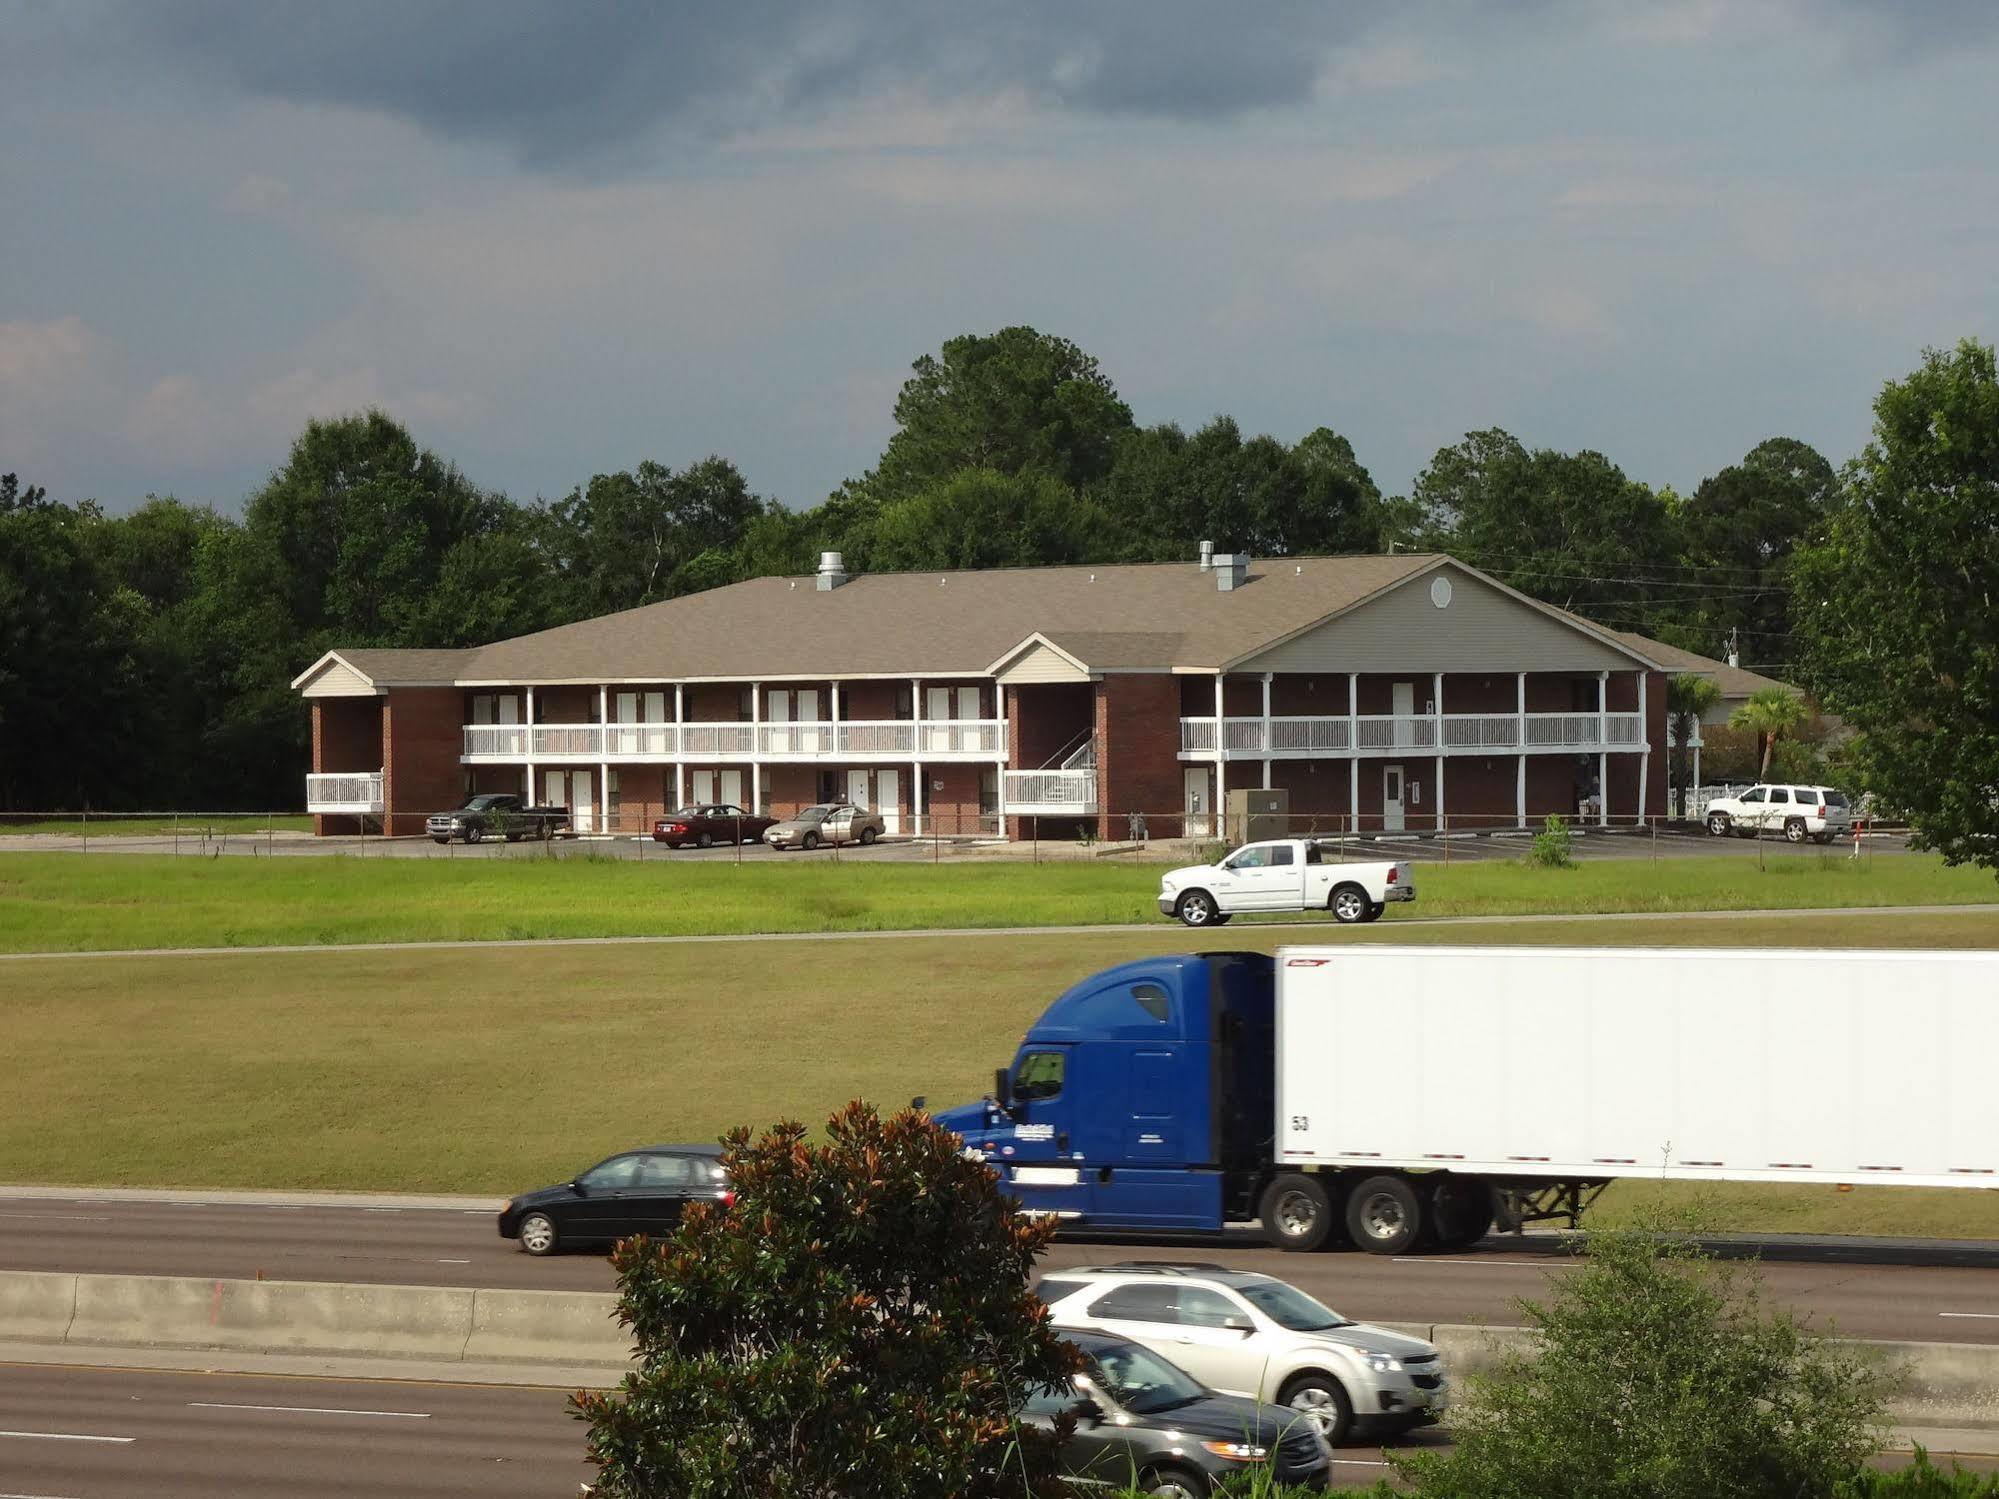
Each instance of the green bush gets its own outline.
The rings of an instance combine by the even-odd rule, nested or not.
[[[640,1364],[613,1393],[574,1396],[573,1412],[589,1423],[588,1456],[600,1469],[593,1493],[601,1499],[834,1499],[863,1495],[913,1499],[1020,1499],[1057,1492],[1052,1445],[1016,1421],[1027,1390],[1065,1378],[1080,1362],[1028,1288],[1029,1273],[1054,1226],[1017,1217],[988,1167],[962,1157],[959,1138],[912,1109],[885,1121],[858,1102],[832,1117],[824,1145],[807,1144],[803,1125],[781,1122],[752,1144],[743,1129],[724,1138],[734,1205],[695,1205],[670,1239],[624,1241],[612,1257],[620,1283],[619,1317],[633,1332]]]
[[[1833,1490],[1832,1499],[1999,1499],[1999,1473],[1980,1474],[1966,1471],[1954,1464],[1948,1472],[1933,1466],[1923,1448],[1917,1446],[1912,1464],[1889,1472],[1865,1469],[1843,1481]]]
[[[1548,815],[1542,830],[1534,836],[1528,859],[1534,865],[1547,868],[1574,868],[1573,847],[1573,833],[1567,821],[1558,815]]]
[[[1885,1380],[1859,1353],[1813,1335],[1789,1312],[1762,1308],[1753,1270],[1712,1259],[1682,1232],[1663,1232],[1656,1223],[1647,1230],[1592,1232],[1580,1269],[1561,1278],[1547,1303],[1519,1303],[1539,1338],[1533,1351],[1507,1351],[1492,1374],[1476,1378],[1452,1424],[1453,1450],[1409,1457],[1397,1466],[1425,1499],[1764,1499],[1828,1495],[1877,1449]]]

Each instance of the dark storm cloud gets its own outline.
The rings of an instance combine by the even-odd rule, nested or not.
[[[1246,8],[1169,0],[949,5],[912,0],[558,5],[542,0],[341,0],[151,0],[137,5],[108,4],[91,17],[94,46],[141,52],[158,66],[267,96],[376,109],[407,118],[442,136],[493,141],[543,165],[615,151],[659,125],[708,136],[893,87],[940,95],[1017,90],[1041,101],[1084,111],[1206,121],[1304,101],[1331,52],[1363,30],[1382,6],[1272,0]]]

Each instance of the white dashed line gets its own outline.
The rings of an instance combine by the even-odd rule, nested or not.
[[[199,1408],[270,1412],[298,1413],[407,1419],[429,1419],[431,1413],[365,1409],[327,1408],[217,1402],[188,1402],[189,1408]]]
[[[115,1444],[131,1444],[136,1438],[124,1436],[0,1430],[0,1438],[34,1439]]]
[[[1999,1320],[1999,1313],[1939,1312],[1938,1316],[1943,1318]]]

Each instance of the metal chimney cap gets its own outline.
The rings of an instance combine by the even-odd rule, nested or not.
[[[843,555],[837,551],[824,551],[820,554],[819,569],[820,573],[836,573],[844,571]]]
[[[1209,540],[1202,540],[1198,544],[1199,569],[1204,572],[1210,570],[1213,564],[1214,554],[1214,543]]]

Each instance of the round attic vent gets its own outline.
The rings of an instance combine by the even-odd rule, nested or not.
[[[1444,609],[1450,605],[1453,594],[1452,585],[1448,578],[1440,576],[1434,579],[1430,587],[1430,598],[1435,608]]]

